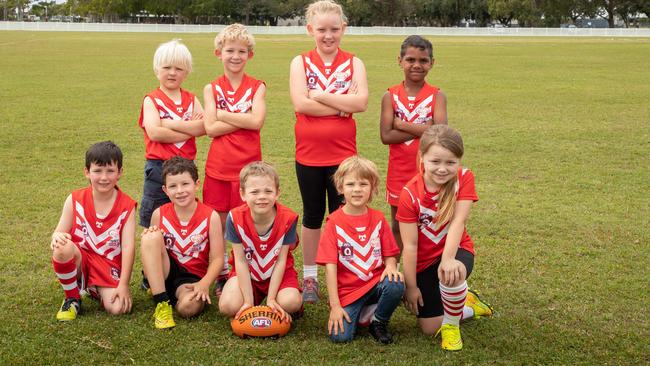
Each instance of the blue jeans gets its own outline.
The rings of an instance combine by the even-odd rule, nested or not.
[[[350,324],[343,318],[343,332],[339,331],[338,335],[330,334],[330,340],[334,342],[344,342],[351,341],[354,337],[362,308],[366,305],[377,304],[377,308],[374,314],[375,318],[382,322],[388,322],[401,301],[405,290],[404,282],[390,281],[386,278],[374,287],[355,302],[344,307],[344,309],[350,318]]]
[[[143,193],[140,208],[140,226],[147,228],[150,226],[151,215],[155,209],[170,201],[167,195],[162,191],[162,170],[163,160],[153,160],[147,159],[144,170],[144,182]]]

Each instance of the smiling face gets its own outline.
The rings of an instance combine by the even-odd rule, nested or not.
[[[280,193],[273,178],[266,175],[251,175],[246,179],[245,183],[240,190],[241,199],[247,204],[250,209],[252,214],[261,216],[269,214],[274,210],[275,203]]]
[[[420,82],[425,79],[426,76],[433,65],[433,61],[426,50],[416,47],[408,47],[405,52],[404,55],[398,58],[399,65],[404,70],[405,79],[414,82]]]
[[[368,179],[360,178],[357,174],[349,173],[343,176],[342,186],[338,187],[339,192],[344,195],[345,203],[348,212],[355,214],[360,214],[364,212],[371,197],[372,189],[372,184]]]
[[[460,158],[456,157],[451,151],[437,144],[435,144],[430,146],[428,150],[422,154],[422,162],[424,169],[424,180],[428,189],[435,191],[439,189],[443,185],[457,176],[460,165]]]
[[[171,64],[165,64],[157,69],[156,75],[160,83],[161,88],[168,90],[176,90],[180,88],[183,82],[186,78],[188,74],[188,71],[180,66]]]
[[[195,202],[196,191],[197,191],[199,184],[198,180],[194,180],[189,172],[185,172],[173,175],[169,173],[165,178],[165,184],[162,188],[174,205],[180,207],[185,207]]]
[[[235,74],[242,72],[247,61],[253,57],[253,51],[249,50],[248,44],[240,40],[233,40],[231,41],[226,41],[221,49],[215,50],[215,54],[223,63],[225,70]]]
[[[341,40],[345,30],[346,26],[341,16],[333,12],[328,12],[326,13],[319,13],[314,15],[311,22],[307,26],[308,33],[314,37],[318,51],[322,54],[329,55],[335,53],[338,49]]]
[[[122,174],[122,170],[118,168],[117,164],[114,161],[106,165],[99,165],[95,163],[91,163],[89,169],[84,169],[84,173],[87,179],[89,180],[94,192],[99,193],[106,193],[112,191],[116,186]]]

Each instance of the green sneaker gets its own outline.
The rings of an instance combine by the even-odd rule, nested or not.
[[[81,306],[81,300],[76,298],[65,298],[61,306],[59,311],[57,312],[56,317],[58,321],[71,321],[75,319],[80,312]]]
[[[175,327],[175,322],[173,318],[173,311],[172,307],[168,301],[164,301],[157,304],[154,314],[154,322],[155,328],[160,329],[165,329]]]
[[[474,310],[474,314],[473,318],[476,319],[483,317],[491,317],[493,314],[493,309],[491,305],[484,301],[480,299],[478,292],[470,289],[468,289],[467,294],[465,305],[466,306],[470,307]]]
[[[458,351],[462,350],[463,346],[460,330],[459,326],[454,325],[450,324],[443,324],[436,334],[436,338],[440,334],[442,339],[441,345],[442,349],[449,351]]]

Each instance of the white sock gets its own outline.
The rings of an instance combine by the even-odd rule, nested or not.
[[[318,272],[318,266],[316,265],[303,265],[303,279],[308,278],[313,278],[317,280]]]
[[[463,283],[456,287],[446,287],[441,283],[439,284],[441,299],[442,299],[444,315],[442,324],[451,324],[459,327],[460,320],[462,316],[467,293],[467,284],[465,280]]]
[[[469,319],[473,317],[474,315],[474,309],[470,307],[466,306],[464,306],[463,310],[462,319]]]

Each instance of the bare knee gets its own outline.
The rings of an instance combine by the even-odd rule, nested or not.
[[[423,318],[417,319],[421,330],[424,334],[431,335],[435,335],[440,328],[442,323],[442,316],[432,318]]]
[[[278,293],[277,297],[277,301],[280,306],[288,313],[293,313],[299,311],[302,305],[302,296],[298,290],[294,288],[285,288]]]
[[[74,247],[73,249],[74,244],[70,243],[65,244],[57,246],[53,250],[52,258],[56,261],[62,263],[68,261],[74,257]]]
[[[153,232],[147,232],[142,235],[141,240],[141,252],[144,253],[153,250],[158,250],[164,242],[163,240],[162,231],[155,231]]]
[[[122,308],[121,303],[121,302],[116,301],[115,303],[111,303],[108,301],[102,300],[102,303],[105,310],[108,314],[113,315],[121,315],[126,313],[126,310]]]
[[[204,302],[185,298],[179,300],[176,305],[176,309],[178,313],[181,317],[188,318],[194,316],[198,314],[203,310],[204,306]]]

